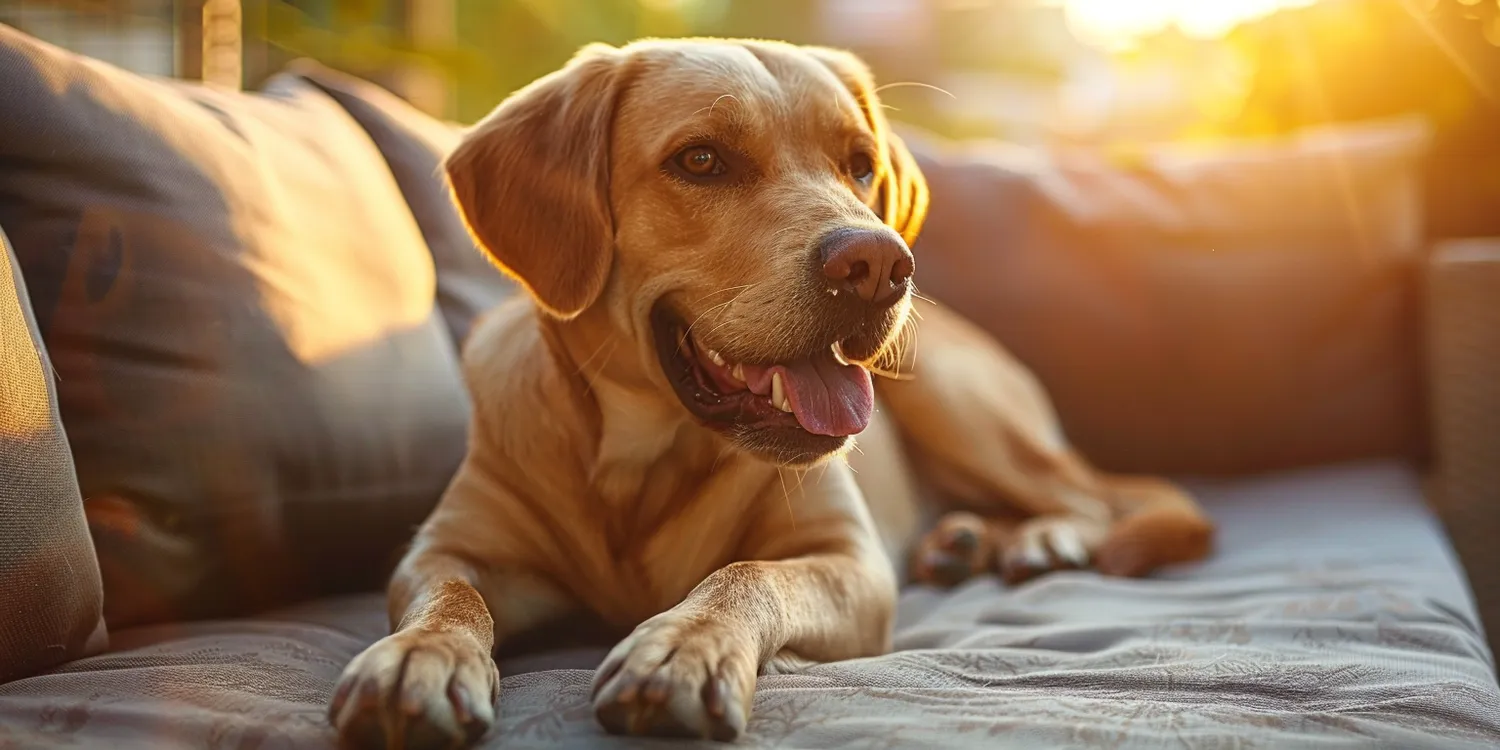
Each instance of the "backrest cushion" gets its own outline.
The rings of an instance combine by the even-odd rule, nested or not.
[[[1126,159],[980,143],[948,144],[916,132],[909,138],[931,186],[932,210],[916,249],[921,292],[951,306],[993,333],[1038,375],[1055,400],[1069,438],[1091,458],[1111,470],[1215,474],[1267,470],[1378,456],[1417,457],[1423,444],[1418,285],[1422,238],[1419,168],[1428,133],[1413,122],[1396,122],[1305,134],[1275,142],[1231,144],[1210,149],[1159,147]]]
[[[21,274],[6,236],[0,231],[0,520],[0,652],[0,683],[30,675],[103,648],[106,634],[102,618],[103,595],[97,558],[88,533],[68,443],[58,415],[51,366],[36,327]]]
[[[112,627],[154,620],[238,613],[316,594],[379,587],[398,548],[435,502],[464,453],[468,410],[452,343],[435,307],[433,262],[390,171],[364,131],[332,99],[293,75],[276,78],[255,96],[141,77],[64,52],[0,25],[0,90],[5,92],[7,116],[0,119],[0,222],[11,234],[58,377],[59,399],[104,577],[106,615]]]
[[[433,118],[375,84],[333,70],[309,60],[297,60],[287,70],[318,87],[335,100],[364,128],[384,156],[419,226],[436,266],[438,304],[456,344],[461,346],[477,317],[518,291],[516,285],[490,262],[489,256],[478,249],[458,213],[442,175],[442,160],[461,141],[463,127]]]

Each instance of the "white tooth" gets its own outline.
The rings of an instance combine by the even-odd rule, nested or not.
[[[780,372],[773,373],[771,401],[775,407],[785,412],[792,412],[791,408],[785,394],[783,381]]]
[[[709,358],[717,365],[721,366],[721,367],[725,365],[725,361],[719,353],[709,348],[708,353]]]
[[[832,346],[832,352],[834,357],[837,362],[843,365],[846,365],[850,364],[843,352],[841,342],[835,342]]]
[[[731,370],[731,376],[736,380],[743,382],[745,381],[743,366],[742,364],[735,364]]]

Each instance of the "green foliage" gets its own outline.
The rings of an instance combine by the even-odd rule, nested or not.
[[[475,121],[513,90],[563,64],[579,47],[591,42],[622,44],[639,37],[732,34],[794,39],[805,37],[809,3],[795,0],[448,0],[454,19],[452,33],[440,43],[413,39],[407,31],[408,6],[420,8],[423,0],[245,0],[247,30],[279,51],[280,58],[309,57],[350,73],[382,82],[402,70],[421,69],[438,74],[449,83],[453,95],[448,112],[438,113],[462,121]]]
[[[251,85],[292,57],[305,56],[378,83],[393,85],[403,71],[426,70],[448,84],[447,109],[439,114],[465,123],[478,119],[511,92],[562,65],[580,47],[591,42],[621,44],[637,38],[703,35],[778,39],[796,43],[827,43],[818,33],[817,0],[244,0],[248,35],[265,40],[276,52],[249,76]],[[1045,45],[1029,44],[1026,29],[1016,26],[1004,39],[996,41],[983,30],[997,28],[976,18],[990,11],[946,10],[938,18],[938,37],[945,40],[934,48],[884,55],[878,50],[861,50],[881,81],[931,81],[942,69],[999,70],[1034,80],[1056,81],[1062,64]],[[972,126],[944,120],[932,106],[933,92],[916,88],[896,88],[885,95],[894,117],[942,132],[972,133]],[[452,10],[452,29],[439,40],[412,38],[408,15],[430,1]]]

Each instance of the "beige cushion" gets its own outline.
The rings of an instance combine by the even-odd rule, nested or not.
[[[102,610],[103,595],[97,559],[88,533],[68,443],[59,420],[52,369],[32,315],[25,286],[6,236],[0,231],[0,604],[0,683],[32,674],[104,648],[106,639]]]

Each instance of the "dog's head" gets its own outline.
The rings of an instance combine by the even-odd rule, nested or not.
[[[809,464],[837,453],[868,424],[874,403],[869,369],[886,357],[908,320],[914,260],[910,250],[926,212],[927,188],[910,154],[888,127],[867,68],[852,55],[835,50],[762,42],[696,40],[639,42],[619,49],[598,45],[585,48],[567,66],[515,93],[473,129],[445,163],[450,185],[472,233],[496,263],[523,284],[544,312],[562,320],[606,320],[611,335],[637,345],[634,355],[656,386],[671,393],[695,419],[746,449],[783,464]]]

